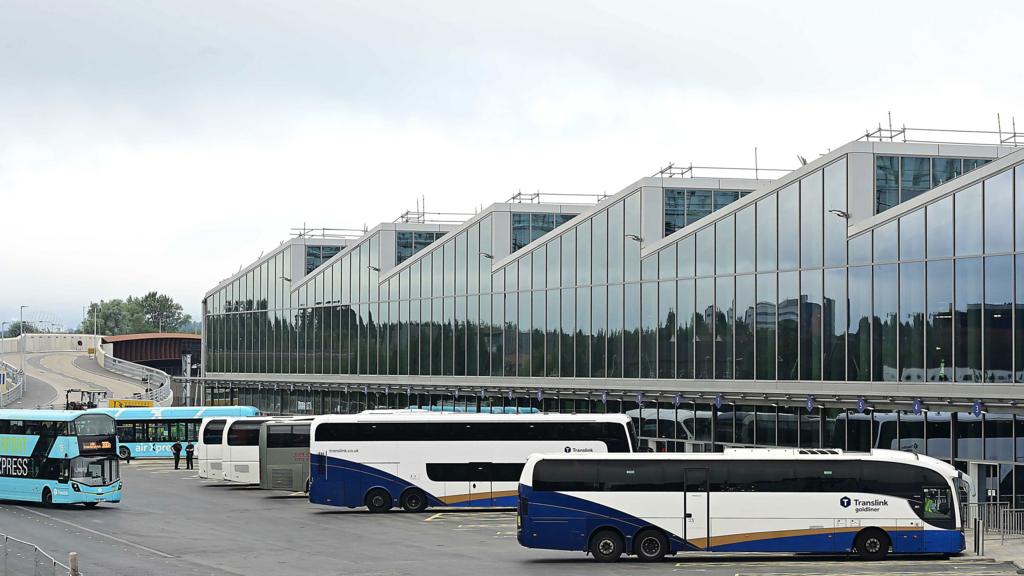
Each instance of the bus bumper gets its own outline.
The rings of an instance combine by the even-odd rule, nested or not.
[[[73,482],[65,485],[60,485],[53,493],[55,503],[85,503],[100,502],[117,503],[121,501],[122,483],[119,481],[107,486],[89,486]]]

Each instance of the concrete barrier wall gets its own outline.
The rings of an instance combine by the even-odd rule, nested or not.
[[[24,351],[29,353],[38,352],[76,351],[86,352],[88,348],[97,346],[102,337],[98,336],[79,334],[37,334],[31,333],[22,335],[16,338],[6,338],[0,339],[0,353],[6,354]]]

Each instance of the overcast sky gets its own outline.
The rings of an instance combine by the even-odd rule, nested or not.
[[[751,165],[758,146],[761,166],[792,168],[798,154],[811,157],[856,138],[891,112],[897,125],[996,129],[996,114],[1023,116],[1024,68],[1014,57],[1024,3],[902,2],[439,2],[84,1],[0,0],[0,320],[9,320],[27,303],[26,316],[77,325],[86,303],[158,290],[169,294],[197,316],[204,291],[285,239],[291,227],[359,227],[393,219],[425,195],[428,209],[464,212],[506,198],[517,190],[574,193],[613,192],[671,162],[704,165]]]

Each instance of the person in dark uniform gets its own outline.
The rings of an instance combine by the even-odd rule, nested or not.
[[[179,464],[182,450],[182,446],[179,441],[175,440],[174,444],[170,447],[173,455],[174,461],[174,469],[179,469]]]
[[[188,441],[185,448],[186,466],[186,470],[193,470],[193,460],[195,448],[192,442]]]

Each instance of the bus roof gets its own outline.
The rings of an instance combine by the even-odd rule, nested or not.
[[[931,457],[908,452],[880,449],[874,449],[869,452],[847,452],[840,450],[822,449],[772,448],[738,448],[716,453],[625,453],[563,454],[533,454],[526,466],[531,468],[537,461],[551,459],[578,460],[598,459],[631,460],[760,460],[867,460],[897,462],[920,466],[934,470],[949,478],[955,478],[958,474],[957,469],[945,462]]]
[[[364,413],[345,415],[327,415],[319,416],[314,419],[314,425],[329,422],[435,422],[439,421],[448,422],[542,422],[547,421],[610,422],[626,424],[632,420],[624,414],[570,414],[552,413],[518,414],[468,413],[406,411],[387,412]]]
[[[97,412],[109,415],[119,420],[193,419],[218,416],[255,416],[261,414],[257,408],[250,406],[216,406],[208,407],[200,406],[198,407],[173,407],[131,408],[101,408],[91,409],[86,412]]]
[[[0,420],[21,420],[44,421],[61,421],[65,422],[74,420],[87,412],[81,411],[49,410],[21,409],[5,409],[0,411]]]

